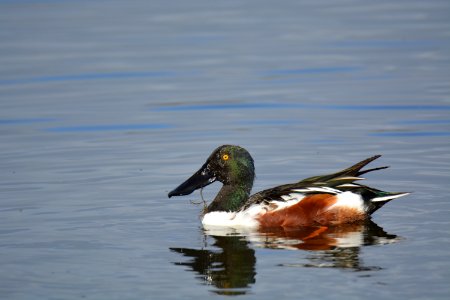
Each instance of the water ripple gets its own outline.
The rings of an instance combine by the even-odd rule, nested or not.
[[[26,118],[22,119],[0,119],[0,125],[9,125],[28,124],[39,123],[52,122],[57,120],[53,118],[31,118],[27,119]]]
[[[214,110],[232,110],[255,109],[308,109],[331,110],[344,110],[369,111],[374,110],[378,111],[383,110],[414,111],[441,110],[450,110],[450,105],[352,105],[354,104],[346,105],[309,104],[299,103],[227,103],[223,104],[201,104],[183,105],[161,106],[152,110],[157,111],[191,111]]]
[[[428,131],[416,132],[404,131],[406,132],[398,131],[390,131],[388,132],[382,132],[370,133],[369,136],[380,137],[435,137],[446,136],[450,136],[450,132],[448,131]]]
[[[289,69],[271,70],[264,73],[264,75],[269,76],[291,75],[310,74],[320,74],[337,73],[350,72],[361,71],[362,69],[361,67],[347,66],[339,66],[337,67],[327,67],[309,68]]]
[[[165,129],[173,127],[167,124],[160,124],[154,123],[156,124],[123,124],[101,125],[92,125],[78,126],[58,127],[54,127],[45,129],[46,131],[57,132],[88,132],[109,131],[113,131],[136,130],[144,130]]]
[[[142,72],[122,72],[100,73],[71,74],[66,75],[46,76],[25,78],[9,79],[0,79],[0,85],[20,84],[39,83],[53,82],[72,81],[95,80],[122,79],[149,78],[165,78],[174,77],[178,74],[176,72],[168,71],[146,71]]]

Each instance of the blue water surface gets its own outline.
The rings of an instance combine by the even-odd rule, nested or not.
[[[60,1],[0,1],[0,267],[0,299],[270,299],[448,299],[450,295],[450,82],[450,2],[446,1],[237,1],[141,1]],[[319,233],[305,227],[292,231],[215,231],[202,228],[199,218],[202,207],[191,203],[202,199],[198,191],[185,197],[167,199],[167,193],[196,171],[216,147],[223,144],[238,144],[249,150],[255,160],[257,176],[253,192],[317,175],[336,171],[373,155],[382,154],[372,167],[390,165],[389,169],[366,174],[365,184],[385,190],[412,192],[409,196],[393,201],[374,214],[372,223],[332,228]],[[205,200],[211,201],[221,186],[218,182],[202,190]]]

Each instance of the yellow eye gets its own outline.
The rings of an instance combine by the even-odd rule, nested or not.
[[[229,155],[228,154],[224,154],[223,156],[222,154],[222,159],[225,160],[225,161],[229,159]]]

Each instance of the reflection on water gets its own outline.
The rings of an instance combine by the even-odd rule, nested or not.
[[[290,230],[282,229],[269,230],[265,229],[258,232],[242,232],[235,229],[223,228],[205,228],[205,235],[214,238],[213,250],[206,246],[202,249],[174,248],[169,249],[191,259],[184,262],[174,262],[175,265],[189,266],[189,270],[199,274],[198,278],[205,284],[214,286],[218,289],[213,291],[218,294],[231,295],[247,294],[250,285],[255,283],[256,267],[255,252],[250,245],[272,249],[285,249],[310,251],[311,255],[307,257],[309,263],[289,264],[282,264],[278,266],[299,267],[337,268],[358,271],[374,271],[382,269],[377,266],[365,266],[359,256],[361,247],[365,246],[386,244],[395,242],[399,239],[396,235],[388,233],[372,221],[368,222],[334,227],[308,227]]]
[[[189,266],[192,270],[200,274],[199,278],[206,284],[213,285],[218,288],[215,293],[227,295],[237,295],[246,293],[245,289],[251,284],[255,283],[255,277],[256,273],[255,268],[256,259],[254,250],[249,247],[249,243],[244,237],[238,236],[212,236],[215,240],[214,246],[221,250],[196,249],[180,248],[170,248],[172,251],[180,253],[193,259],[186,262],[177,262],[173,264],[180,265]]]
[[[276,248],[285,248],[315,251],[308,258],[311,262],[303,264],[282,264],[285,266],[332,268],[347,269],[357,271],[367,271],[380,270],[381,268],[377,266],[365,266],[359,255],[362,246],[379,245],[397,242],[398,238],[396,235],[387,233],[379,226],[372,221],[363,224],[351,224],[335,227],[305,228],[293,231],[279,231],[276,233],[268,233],[267,247]],[[289,245],[286,245],[286,241],[290,241]]]
[[[352,248],[371,245],[385,244],[391,242],[396,241],[397,237],[396,235],[386,233],[384,230],[372,221],[368,221],[364,223],[349,224],[332,227],[305,227],[293,230],[288,230],[282,229],[267,231],[262,231],[256,242],[262,247],[276,249],[291,249],[320,251],[321,250],[332,250],[338,248]]]

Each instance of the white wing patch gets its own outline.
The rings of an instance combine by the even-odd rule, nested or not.
[[[342,193],[342,191],[328,187],[306,187],[308,188],[299,189],[295,189],[292,191],[303,193],[314,192],[325,193],[329,193],[337,195],[338,194]]]
[[[281,198],[286,201],[289,201],[294,200],[299,201],[305,197],[306,196],[302,193],[294,192],[296,193],[291,193],[286,195],[282,195]],[[281,202],[275,200],[271,202]]]
[[[362,187],[360,185],[349,183],[345,184],[342,184],[336,187],[356,187],[354,188]]]

